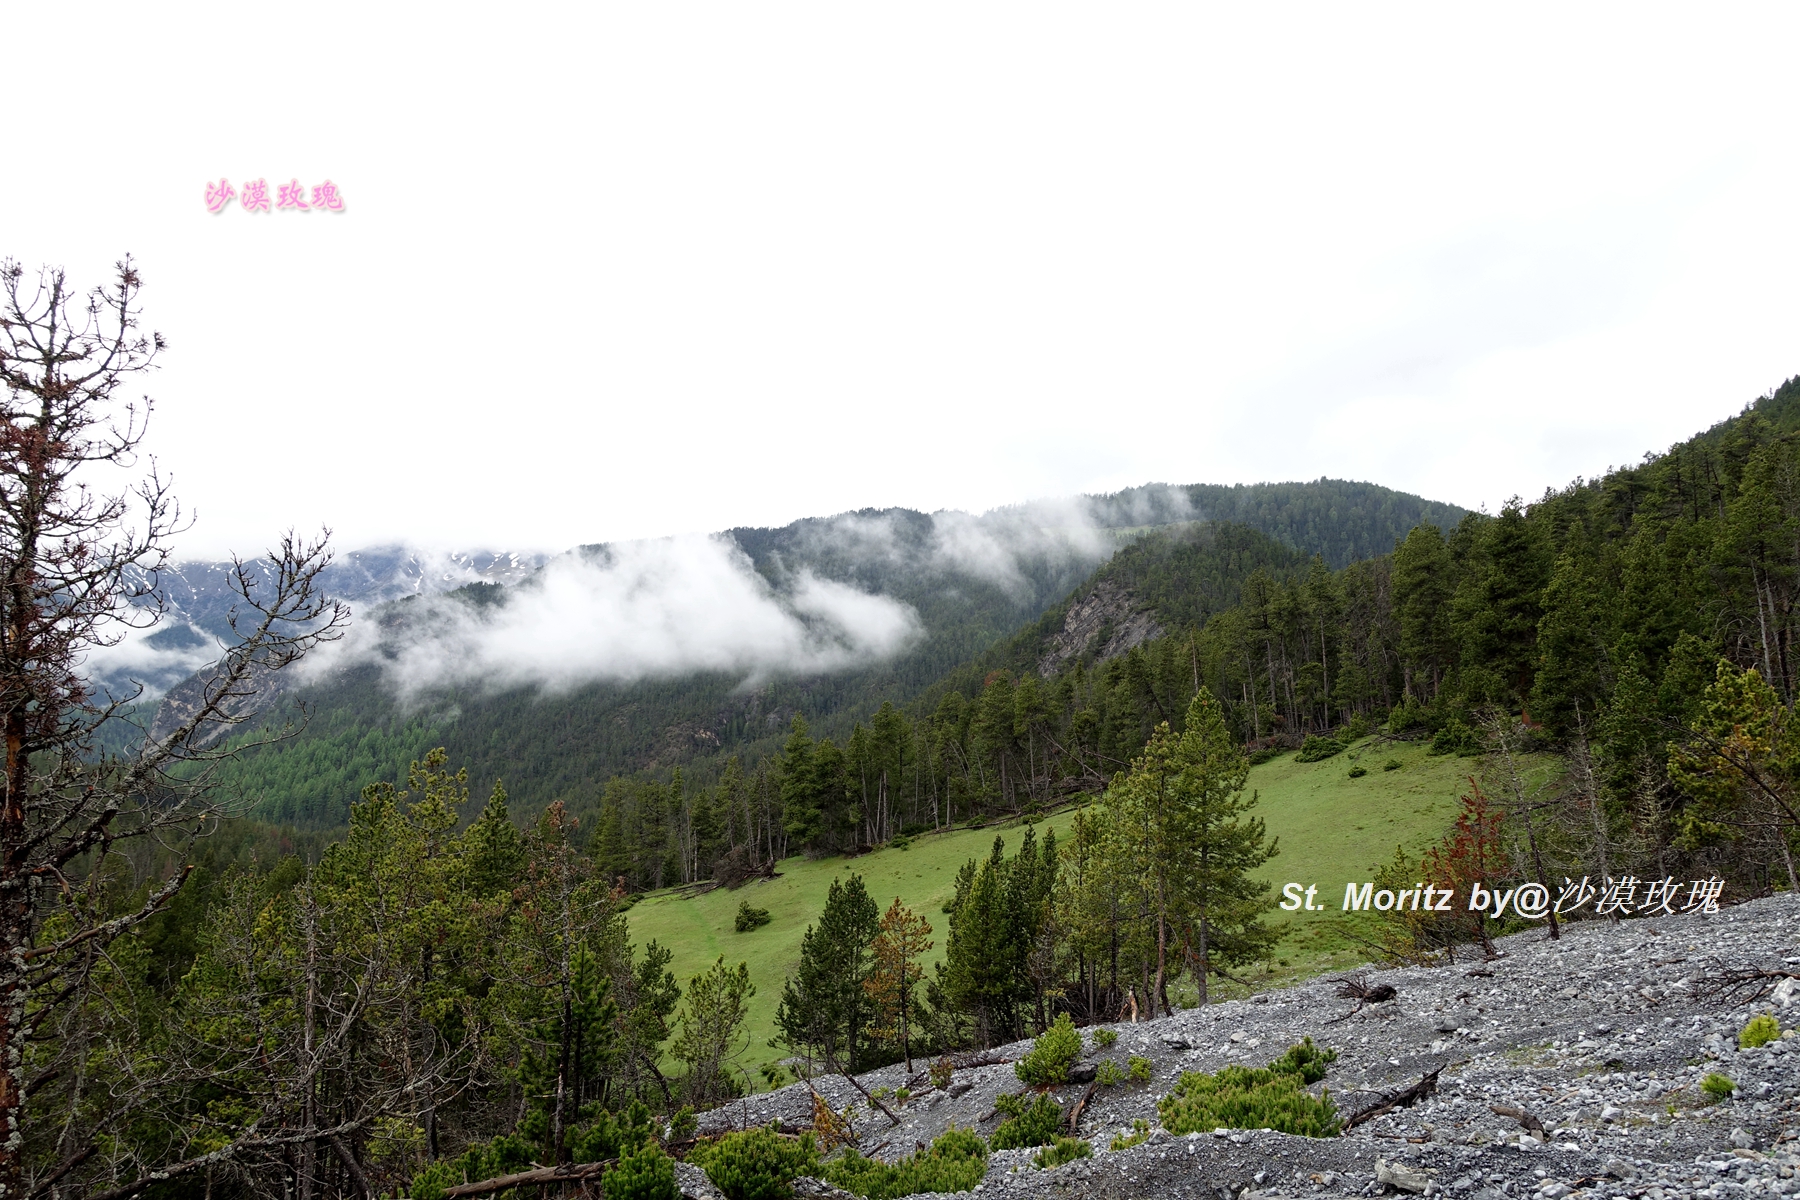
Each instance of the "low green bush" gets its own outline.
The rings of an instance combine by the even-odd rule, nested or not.
[[[1725,1075],[1714,1072],[1705,1076],[1701,1082],[1701,1090],[1715,1101],[1722,1101],[1730,1098],[1736,1090],[1736,1084]]]
[[[729,1200],[787,1200],[792,1195],[791,1184],[796,1177],[818,1175],[821,1168],[813,1135],[805,1132],[798,1140],[781,1138],[773,1127],[762,1127],[728,1134],[714,1142],[695,1148],[688,1160],[701,1168]]]
[[[417,1200],[442,1200],[450,1187],[481,1181],[529,1169],[535,1158],[535,1146],[527,1138],[510,1134],[497,1137],[486,1144],[472,1147],[456,1158],[438,1160],[413,1177],[406,1193]]]
[[[1401,769],[1403,765],[1399,759],[1389,759],[1383,764],[1382,771],[1393,771]]]
[[[1066,1083],[1068,1070],[1080,1055],[1082,1048],[1080,1033],[1075,1029],[1068,1013],[1058,1014],[1054,1023],[1035,1039],[1032,1049],[1015,1064],[1015,1074],[1021,1081],[1034,1086],[1051,1086]]]
[[[1254,751],[1249,756],[1249,764],[1254,767],[1271,761],[1286,752],[1282,748],[1271,747]]]
[[[947,1088],[953,1077],[954,1065],[951,1059],[946,1055],[934,1061],[929,1069],[929,1074],[932,1084],[939,1089]]]
[[[1009,1116],[995,1131],[990,1144],[994,1150],[1026,1148],[1050,1144],[1058,1134],[1064,1117],[1063,1109],[1049,1095],[1041,1095],[1028,1105],[1018,1096],[1002,1095],[996,1102],[997,1110]]]
[[[1174,1090],[1157,1104],[1165,1129],[1177,1135],[1220,1128],[1264,1128],[1308,1137],[1328,1137],[1337,1135],[1341,1126],[1328,1090],[1314,1098],[1305,1087],[1324,1078],[1327,1065],[1337,1057],[1335,1049],[1320,1049],[1308,1036],[1263,1069],[1231,1065],[1214,1074],[1183,1072]]]
[[[772,918],[768,910],[751,907],[746,900],[741,902],[735,920],[735,928],[738,933],[750,932],[771,922]]]
[[[576,1127],[570,1131],[567,1142],[573,1163],[599,1162],[629,1154],[651,1140],[656,1130],[656,1125],[647,1106],[640,1101],[634,1101],[618,1116],[603,1112],[586,1127]]]
[[[1123,1083],[1128,1077],[1126,1071],[1116,1061],[1108,1059],[1100,1062],[1096,1069],[1096,1082],[1105,1087],[1112,1087]]]
[[[1128,1060],[1129,1077],[1135,1082],[1144,1083],[1150,1082],[1152,1074],[1152,1065],[1149,1059],[1140,1055],[1133,1055]]]
[[[1325,760],[1342,752],[1346,747],[1346,743],[1334,738],[1317,735],[1308,735],[1304,740],[1302,747],[1295,757],[1297,763],[1308,763]]]
[[[1301,1043],[1294,1044],[1279,1058],[1268,1064],[1270,1070],[1299,1075],[1305,1084],[1315,1083],[1325,1078],[1328,1065],[1337,1059],[1338,1051],[1334,1048],[1319,1048],[1309,1036],[1305,1036]]]
[[[1142,1143],[1148,1139],[1152,1127],[1142,1118],[1134,1118],[1132,1125],[1132,1132],[1116,1134],[1109,1145],[1109,1151],[1116,1152],[1124,1150]]]
[[[1782,1032],[1776,1019],[1770,1014],[1765,1013],[1752,1018],[1740,1032],[1738,1040],[1741,1048],[1757,1048],[1781,1038]]]
[[[911,1194],[971,1191],[986,1175],[988,1150],[986,1143],[972,1131],[953,1126],[933,1142],[930,1147],[891,1165],[863,1157],[852,1147],[840,1157],[824,1165],[822,1178],[835,1186],[870,1200],[890,1200]]]
[[[1079,1159],[1091,1157],[1091,1147],[1089,1141],[1059,1136],[1035,1156],[1034,1160],[1038,1167],[1049,1170]]]
[[[671,1141],[683,1141],[693,1138],[697,1129],[697,1118],[693,1105],[685,1105],[670,1118],[669,1137]]]
[[[1366,768],[1360,765],[1351,767],[1347,774],[1351,778],[1359,778],[1364,777],[1368,773]]]
[[[1210,1075],[1196,1072],[1183,1072],[1174,1091],[1157,1104],[1164,1128],[1177,1135],[1219,1128],[1267,1128],[1290,1134],[1320,1138],[1335,1136],[1339,1131],[1339,1121],[1328,1091],[1317,1099],[1306,1092],[1298,1075],[1235,1065]]]
[[[1436,732],[1428,752],[1432,755],[1452,755],[1471,756],[1481,752],[1480,742],[1474,731],[1460,719],[1452,718]]]
[[[1114,1030],[1102,1028],[1092,1031],[1092,1038],[1096,1046],[1103,1049],[1109,1049],[1118,1042],[1118,1033]]]
[[[676,1182],[674,1162],[655,1142],[649,1142],[636,1151],[623,1157],[617,1166],[605,1175],[603,1183],[604,1200],[681,1200],[681,1191]]]

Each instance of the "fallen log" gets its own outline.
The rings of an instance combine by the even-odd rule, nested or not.
[[[1078,1129],[1078,1124],[1083,1111],[1098,1086],[1098,1082],[1090,1082],[1081,1098],[1071,1109],[1067,1122],[1068,1132],[1071,1137],[1076,1136]]]
[[[602,1176],[609,1167],[616,1165],[618,1159],[609,1159],[601,1162],[544,1167],[487,1180],[463,1184],[446,1189],[445,1194],[448,1200],[491,1194],[517,1187],[550,1185],[584,1181]]]
[[[1408,1088],[1396,1093],[1379,1093],[1376,1102],[1351,1115],[1344,1123],[1342,1132],[1346,1134],[1353,1128],[1400,1108],[1410,1107],[1420,1100],[1437,1093],[1438,1077],[1444,1067],[1440,1066]]]

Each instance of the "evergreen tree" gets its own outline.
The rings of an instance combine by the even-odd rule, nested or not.
[[[711,967],[691,980],[671,1048],[673,1056],[688,1067],[682,1085],[689,1101],[704,1108],[740,1093],[741,1086],[735,1075],[733,1061],[747,1043],[740,1044],[749,999],[755,994],[746,962],[728,969],[722,954]]]
[[[800,962],[786,982],[776,1016],[776,1025],[787,1045],[823,1060],[833,1070],[857,1071],[870,1009],[864,986],[870,969],[871,944],[879,930],[879,908],[868,894],[861,876],[852,874],[847,883],[833,879],[820,920],[803,935]]]
[[[1398,625],[1399,650],[1405,665],[1405,689],[1408,695],[1427,702],[1434,699],[1446,673],[1455,665],[1457,654],[1450,618],[1450,603],[1454,586],[1452,563],[1441,532],[1436,525],[1422,525],[1412,530],[1395,550],[1392,572],[1393,601]]]
[[[804,718],[796,713],[779,765],[781,824],[789,843],[797,848],[808,848],[818,839],[822,823],[820,787],[815,760],[815,749]]]

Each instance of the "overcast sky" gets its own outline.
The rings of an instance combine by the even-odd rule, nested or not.
[[[14,6],[7,19],[10,134],[0,188],[0,253],[95,283],[125,250],[140,261],[148,322],[168,337],[151,445],[200,517],[185,551],[258,550],[281,527],[331,525],[344,548],[385,540],[512,549],[761,524],[867,506],[981,509],[1015,500],[1143,483],[1353,477],[1489,508],[1668,446],[1800,372],[1800,164],[1792,62],[1800,11],[1791,6],[871,5],[835,4],[433,5]],[[218,180],[338,185],[345,212],[208,213],[203,188]]]

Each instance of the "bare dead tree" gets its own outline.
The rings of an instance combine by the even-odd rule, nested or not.
[[[183,885],[185,870],[154,887],[140,906],[120,914],[105,904],[101,885],[122,843],[147,838],[178,846],[212,829],[221,811],[207,766],[230,749],[201,749],[206,735],[248,719],[248,699],[266,678],[340,632],[349,613],[320,593],[318,577],[330,560],[326,543],[284,538],[265,578],[238,562],[237,642],[225,649],[199,700],[174,728],[125,760],[108,758],[97,750],[100,726],[124,715],[139,694],[98,697],[82,675],[86,657],[162,616],[159,577],[184,516],[153,461],[141,467],[139,454],[152,402],[124,394],[137,377],[152,369],[165,341],[139,329],[139,274],[127,257],[109,288],[72,292],[61,269],[44,269],[32,279],[11,259],[0,264],[0,655],[0,730],[6,752],[0,782],[0,1200],[30,1195],[33,1153],[45,1159],[42,1179],[72,1171],[89,1147],[65,1144],[65,1155],[52,1161],[31,1121],[50,1090],[80,1086],[76,1014],[110,943],[163,908]],[[114,492],[102,486],[112,470],[137,473],[136,484]]]

